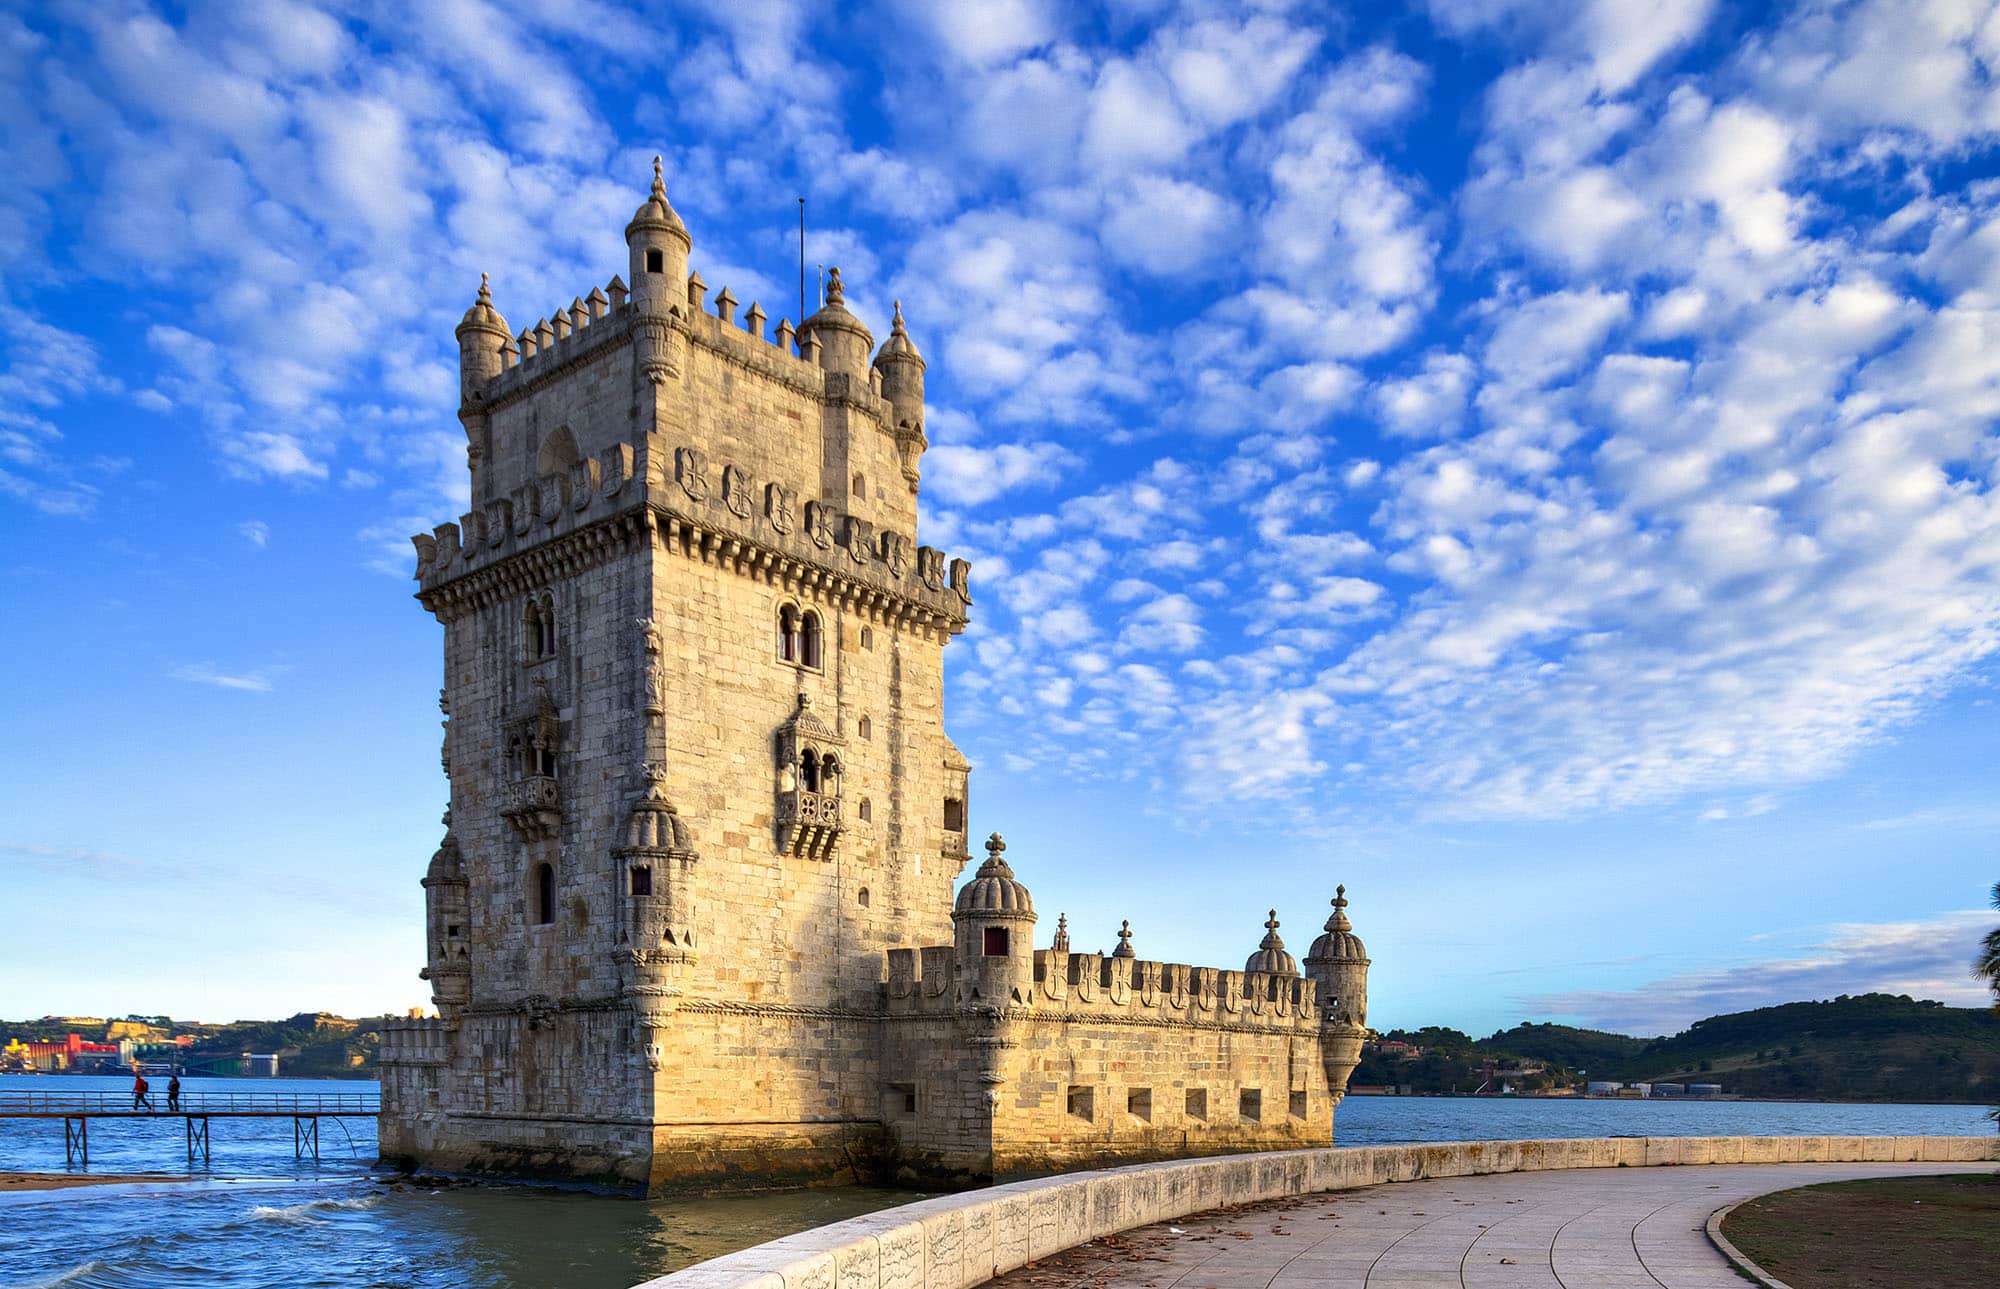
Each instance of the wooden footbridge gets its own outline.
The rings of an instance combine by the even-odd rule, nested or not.
[[[89,1163],[89,1127],[92,1119],[183,1119],[189,1165],[210,1163],[210,1128],[212,1119],[289,1119],[293,1120],[295,1157],[319,1159],[319,1128],[321,1119],[375,1118],[381,1111],[378,1091],[299,1094],[255,1092],[185,1092],[171,1104],[163,1088],[155,1084],[146,1105],[136,1105],[130,1092],[84,1090],[76,1091],[0,1090],[0,1119],[62,1119],[66,1159],[72,1165]]]

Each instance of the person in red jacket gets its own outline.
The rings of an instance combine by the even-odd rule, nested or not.
[[[134,1066],[133,1107],[135,1111],[143,1108],[149,1111],[156,1111],[148,1096],[149,1085],[140,1067]]]

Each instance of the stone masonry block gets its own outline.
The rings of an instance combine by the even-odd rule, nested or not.
[[[926,1289],[930,1282],[927,1274],[925,1233],[920,1223],[906,1222],[882,1234],[877,1238],[880,1260],[879,1281],[880,1289]]]
[[[1061,1242],[1061,1220],[1059,1196],[1054,1188],[1041,1188],[1027,1195],[1029,1215],[1029,1260],[1038,1261],[1049,1256],[1064,1247]]]
[[[983,1282],[984,1277],[967,1275],[964,1258],[964,1210],[955,1207],[925,1215],[920,1222],[924,1237],[926,1276],[930,1285],[943,1289],[964,1289]]]
[[[1030,1258],[1030,1200],[1028,1196],[1018,1194],[995,1200],[993,1257],[995,1273],[1000,1275],[1024,1265]]]

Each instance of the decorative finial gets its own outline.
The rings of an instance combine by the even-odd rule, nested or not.
[[[1344,893],[1345,889],[1344,885],[1337,885],[1336,895],[1332,901],[1334,911],[1325,925],[1327,932],[1351,932],[1351,924],[1344,911],[1348,903]]]
[[[985,844],[985,848],[990,856],[997,859],[1007,848],[1002,836],[994,831]]]
[[[906,336],[905,324],[900,305],[900,300],[895,300],[894,304],[891,335],[896,336]]]
[[[664,200],[665,196],[662,168],[662,158],[657,153],[653,159],[653,177],[651,187],[651,195],[655,198]]]
[[[482,271],[480,284],[477,295],[478,303],[485,305],[490,305],[490,293],[488,276],[487,272]]]
[[[1129,920],[1122,920],[1119,935],[1119,945],[1112,955],[1116,958],[1131,958],[1135,956],[1131,944],[1131,932]]]
[[[842,282],[840,269],[836,266],[829,268],[826,290],[826,303],[830,306],[842,305],[844,301],[844,287]]]
[[[1275,909],[1269,910],[1269,917],[1266,923],[1264,924],[1267,930],[1275,932],[1278,928],[1280,924],[1276,918]]]

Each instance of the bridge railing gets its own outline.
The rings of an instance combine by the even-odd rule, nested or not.
[[[300,1115],[377,1115],[381,1109],[379,1091],[309,1093],[183,1091],[176,1108],[177,1113]],[[0,1117],[34,1115],[131,1113],[134,1107],[131,1090],[9,1090],[0,1091]],[[151,1084],[148,1098],[152,1108],[165,1113],[168,1108],[164,1081]]]

